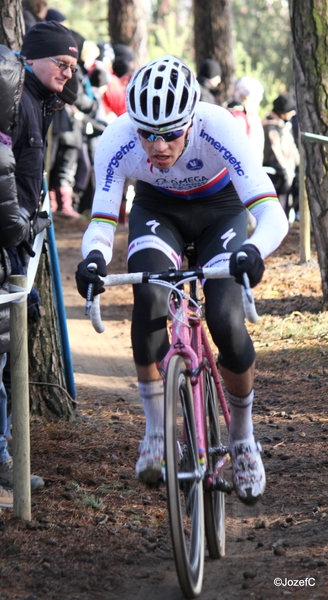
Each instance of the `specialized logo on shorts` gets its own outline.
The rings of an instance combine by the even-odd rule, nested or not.
[[[114,173],[114,169],[119,167],[120,162],[124,157],[124,156],[128,154],[131,149],[135,148],[135,141],[131,140],[128,144],[124,145],[125,146],[121,145],[120,150],[115,153],[111,159],[108,165],[106,172],[106,179],[104,187],[101,189],[104,191],[109,191],[113,180]]]
[[[233,231],[233,228],[232,228],[229,230],[220,237],[222,238],[220,239],[225,240],[223,244],[222,245],[225,250],[227,249],[227,246],[230,241],[236,236],[236,232]]]
[[[232,165],[238,176],[244,176],[245,174],[240,162],[234,157],[230,151],[219,142],[209,135],[202,129],[200,133],[200,137],[204,139],[209,143],[217,150],[222,154],[223,158],[229,162]]]
[[[191,159],[187,164],[186,166],[188,170],[194,171],[202,169],[204,165],[202,161],[200,159],[194,158],[196,159]]]
[[[182,256],[177,254],[172,247],[159,237],[152,235],[144,235],[137,238],[131,242],[128,248],[128,261],[132,255],[139,251],[143,250],[154,249],[158,250],[163,253],[171,260],[173,264],[177,269],[181,268],[182,260]]]
[[[146,225],[151,227],[151,232],[156,235],[156,228],[161,224],[155,220],[151,220],[151,221],[146,222]]]

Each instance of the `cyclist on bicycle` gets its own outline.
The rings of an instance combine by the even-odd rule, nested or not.
[[[136,193],[129,219],[128,272],[167,270],[171,265],[180,269],[186,243],[194,242],[199,266],[214,266],[223,261],[229,261],[232,279],[205,280],[204,289],[207,323],[214,342],[219,349],[219,368],[226,387],[231,416],[229,443],[232,460],[234,486],[238,497],[247,504],[253,504],[265,491],[265,473],[261,458],[261,446],[254,440],[252,419],[253,387],[255,354],[252,342],[245,327],[241,293],[242,273],[247,271],[252,288],[260,282],[264,269],[263,259],[277,248],[287,233],[288,223],[271,182],[253,154],[248,138],[232,115],[224,108],[199,101],[199,86],[194,74],[181,60],[169,55],[150,61],[134,74],[127,89],[128,113],[120,117],[105,130],[98,144],[95,159],[96,188],[92,211],[92,220],[83,237],[82,248],[83,261],[79,263],[76,275],[78,291],[85,298],[89,283],[94,283],[94,294],[105,291],[101,279],[112,256],[114,234],[117,223],[125,178],[137,179]],[[166,325],[167,315],[167,290],[161,286],[141,284],[134,286],[134,304],[132,320],[132,344],[140,394],[146,419],[146,429],[135,470],[141,480],[150,484],[160,478],[163,453],[163,382],[156,365],[162,360],[169,347]],[[247,239],[247,207],[258,223],[252,235]],[[242,264],[237,263],[236,256],[241,249],[248,255]],[[90,262],[97,263],[97,274],[90,273],[87,268]]]

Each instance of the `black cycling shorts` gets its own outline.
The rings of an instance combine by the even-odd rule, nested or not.
[[[238,250],[247,236],[247,214],[232,184],[214,196],[196,201],[180,200],[159,192],[148,184],[138,182],[136,195],[130,215],[129,229],[128,272],[166,270],[173,265],[179,268],[182,263],[186,244],[194,243],[196,253],[196,263],[201,266],[215,265],[220,256],[228,257],[233,251]],[[240,286],[232,279],[206,280],[204,287],[206,320],[214,342],[219,350],[219,363],[234,373],[243,373],[251,366],[255,357],[253,346],[245,326]],[[168,307],[167,303],[168,289],[161,286],[145,284],[134,285],[134,306],[132,320],[132,343],[134,358],[137,364],[144,366],[160,362],[164,357],[169,347],[166,325]]]

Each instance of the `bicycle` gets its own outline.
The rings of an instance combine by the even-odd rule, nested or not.
[[[202,309],[198,288],[198,279],[229,277],[229,261],[218,267],[196,268],[193,263],[193,248],[189,246],[186,250],[188,269],[180,270],[174,268],[158,273],[109,274],[104,280],[105,286],[145,283],[154,283],[169,287],[168,306],[172,318],[170,326],[171,346],[158,368],[164,380],[165,387],[164,422],[164,442],[165,454],[162,466],[163,480],[166,484],[168,509],[174,558],[181,589],[186,598],[193,598],[200,594],[202,588],[205,552],[205,535],[210,558],[215,559],[225,556],[225,494],[231,494],[233,485],[224,479],[224,468],[230,459],[228,447],[221,444],[219,408],[223,415],[225,426],[229,430],[230,416],[214,357],[202,321]],[[256,322],[258,318],[248,280],[246,274],[242,288],[245,315],[252,322]],[[91,302],[91,288],[85,312],[90,312],[91,321],[96,331],[104,331],[100,313],[99,295]],[[189,293],[185,293],[184,286],[189,283]],[[240,260],[245,256],[241,251]],[[88,265],[92,270],[96,265]]]

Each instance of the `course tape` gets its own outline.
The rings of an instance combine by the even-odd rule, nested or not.
[[[42,230],[35,238],[33,245],[33,251],[35,252],[35,256],[29,259],[27,274],[27,284],[26,289],[18,288],[15,286],[11,286],[11,290],[9,294],[0,294],[0,305],[13,302],[23,301],[30,292],[33,286],[39,262],[44,240],[45,230]],[[47,193],[41,210],[49,212],[50,207],[49,194]]]

